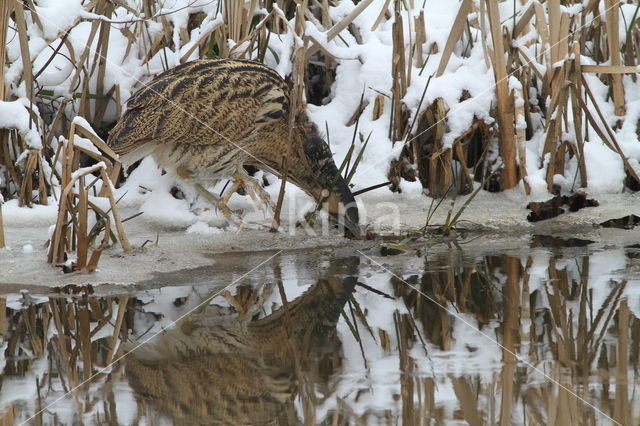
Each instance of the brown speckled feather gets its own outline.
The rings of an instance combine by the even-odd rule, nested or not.
[[[203,59],[180,65],[158,76],[129,99],[126,111],[109,136],[108,143],[121,158],[125,167],[148,155],[153,155],[157,162],[169,171],[184,170],[197,179],[228,177],[241,165],[252,165],[265,170],[280,173],[283,155],[290,153],[287,172],[290,180],[318,200],[323,199],[322,190],[329,190],[329,211],[338,216],[345,216],[344,207],[341,214],[339,204],[350,207],[346,214],[357,225],[358,216],[353,197],[338,172],[329,149],[304,111],[297,114],[293,134],[293,140],[289,141],[289,110],[288,87],[276,71],[254,61],[225,59]]]
[[[216,165],[212,160],[217,160],[230,150],[239,151],[237,160],[243,163],[247,161],[247,157],[259,163],[260,158],[252,158],[253,153],[248,150],[252,144],[246,137],[260,133],[261,128],[286,124],[284,114],[288,107],[285,84],[276,72],[263,65],[247,61],[215,60],[199,60],[177,67],[160,75],[144,88],[130,98],[127,111],[111,133],[108,141],[117,153],[125,156],[140,150],[145,153],[144,144],[154,144],[155,155],[162,165],[179,163],[196,173],[203,169],[214,168],[224,173],[224,168]],[[161,148],[166,145],[172,145],[171,152]],[[169,158],[160,159],[158,153]]]

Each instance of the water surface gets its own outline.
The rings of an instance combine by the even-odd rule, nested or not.
[[[383,257],[378,246],[363,250],[320,250],[233,254],[214,257],[212,266],[162,275],[131,288],[112,289],[72,286],[45,293],[3,294],[0,298],[1,343],[0,418],[2,424],[303,424],[475,424],[639,424],[640,283],[637,279],[639,247],[534,236],[524,245],[483,244],[449,249],[420,243],[410,244],[408,253]]]

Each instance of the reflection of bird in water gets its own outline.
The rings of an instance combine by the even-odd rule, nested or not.
[[[297,113],[292,134],[293,141],[289,141],[289,102],[287,85],[275,71],[260,63],[245,60],[216,59],[212,60],[199,60],[178,66],[158,76],[129,99],[126,112],[111,132],[107,142],[121,158],[125,167],[148,155],[153,155],[157,162],[183,180],[191,181],[200,194],[213,203],[229,218],[233,215],[225,203],[240,185],[253,197],[263,202],[270,199],[263,188],[245,172],[243,165],[249,165],[281,174],[284,155],[288,152],[287,168],[288,179],[319,201],[324,201],[330,214],[343,223],[353,236],[360,237],[358,212],[353,195],[339,173],[328,147],[304,110]],[[222,177],[233,177],[237,183],[219,200],[201,185],[200,181],[215,181]]]
[[[126,359],[126,374],[141,406],[150,405],[148,412],[157,410],[173,419],[176,424],[194,423],[229,424],[299,424],[293,401],[295,395],[302,392],[298,372],[304,375],[305,388],[317,376],[321,361],[335,362],[339,344],[335,334],[335,327],[344,306],[354,289],[357,279],[356,272],[358,260],[354,258],[340,264],[333,262],[328,273],[329,278],[321,280],[300,297],[262,319],[254,320],[220,315],[220,311],[213,306],[179,323],[175,328],[165,331],[155,340],[131,353]]]

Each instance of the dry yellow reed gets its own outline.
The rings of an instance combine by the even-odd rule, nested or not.
[[[581,63],[580,47],[578,43],[573,43],[573,68],[571,73],[572,83],[572,90],[570,94],[573,114],[574,127],[576,136],[577,152],[580,179],[582,186],[586,186],[588,181],[588,176],[584,154],[584,141],[582,129],[583,125],[583,115],[582,117],[580,102],[577,95],[582,93],[581,80],[581,76],[583,71],[583,67]]]
[[[403,140],[407,124],[408,115],[404,108],[404,104],[401,102],[406,94],[408,86],[407,73],[407,67],[404,28],[401,12],[402,0],[395,0],[394,17],[394,22],[392,28],[393,49],[392,58],[392,101],[392,109],[390,131],[392,141]],[[410,61],[408,66],[411,67]]]
[[[471,12],[472,2],[471,0],[463,0],[455,19],[443,51],[438,68],[435,75],[437,77],[443,74],[456,44],[460,39],[465,29],[468,14]]]
[[[604,0],[606,20],[607,37],[609,58],[612,67],[617,67],[621,65],[619,30],[619,0]],[[615,114],[618,116],[623,116],[626,110],[624,92],[622,81],[622,75],[615,73],[611,75],[611,85],[613,96],[613,100],[615,107]]]
[[[0,101],[5,101],[6,86],[4,77],[5,75],[6,50],[8,22],[9,16],[11,12],[10,7],[10,2],[4,1],[0,6]]]
[[[13,0],[14,13],[17,29],[19,39],[21,56],[23,64],[23,79],[25,82],[25,87],[28,99],[33,102],[33,84],[31,60],[29,49],[27,28],[24,13],[23,2],[18,0]]]
[[[59,201],[57,221],[51,241],[48,254],[49,263],[60,264],[66,261],[67,252],[75,248],[78,257],[69,270],[95,270],[101,253],[108,245],[110,230],[110,220],[108,212],[104,212],[88,199],[88,188],[85,184],[85,177],[98,173],[102,180],[102,189],[99,195],[108,199],[113,217],[117,235],[124,252],[130,252],[132,248],[127,239],[116,202],[112,180],[117,178],[120,168],[119,161],[112,162],[106,157],[73,144],[76,135],[87,137],[106,154],[113,158],[118,158],[115,154],[101,139],[79,122],[74,121],[71,125],[69,139],[62,142],[63,162],[61,182],[63,188]],[[92,241],[100,231],[101,227],[88,232],[88,210],[94,211],[104,221],[103,228],[104,235],[101,243],[90,256],[88,251]],[[97,164],[78,170],[78,159],[80,151],[97,161]]]
[[[470,426],[479,426],[486,424],[476,402],[476,396],[469,380],[463,377],[457,377],[450,373],[449,377],[451,380],[454,391],[462,409],[464,419]]]
[[[289,142],[282,158],[282,165],[281,184],[277,200],[272,223],[271,230],[276,231],[280,225],[280,215],[284,199],[285,189],[287,178],[289,156],[294,142],[293,137],[295,122],[298,113],[304,106],[304,81],[305,69],[307,62],[307,42],[303,41],[304,29],[302,9],[302,4],[296,7],[295,31],[296,35],[296,46],[292,55],[292,60],[294,64],[294,69],[292,77],[293,84],[289,96],[290,101],[288,123],[289,128],[288,137]]]
[[[500,19],[497,0],[486,0],[487,10],[488,14],[493,45],[493,53],[491,56],[496,82],[497,112],[498,123],[500,130],[499,136],[500,144],[500,153],[503,163],[502,182],[501,189],[509,189],[515,187],[518,182],[518,175],[516,161],[516,150],[515,141],[513,100],[510,94],[507,76],[509,72],[504,57],[505,52],[502,34],[502,25]]]

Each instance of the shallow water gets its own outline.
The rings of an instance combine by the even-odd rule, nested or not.
[[[162,275],[133,287],[106,291],[91,287],[67,287],[48,294],[4,294],[0,299],[1,344],[0,424],[303,424],[603,424],[640,424],[639,380],[640,336],[640,282],[637,278],[640,250],[635,246],[533,236],[527,244],[478,244],[460,249],[414,243],[404,255],[382,256],[379,247],[360,250],[317,250],[217,255],[212,266]]]

